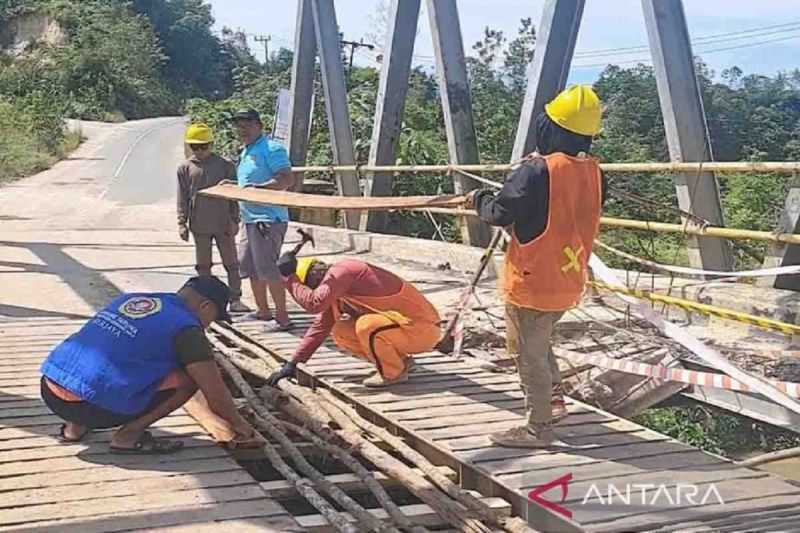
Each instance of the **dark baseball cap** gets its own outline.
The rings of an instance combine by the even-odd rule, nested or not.
[[[217,321],[231,322],[231,318],[228,312],[228,305],[230,297],[230,288],[216,276],[198,276],[190,279],[185,283],[184,287],[192,289],[215,304],[218,310]]]
[[[238,120],[250,120],[260,122],[262,122],[260,115],[255,109],[251,108],[244,108],[236,111],[233,115],[231,120],[235,121]]]

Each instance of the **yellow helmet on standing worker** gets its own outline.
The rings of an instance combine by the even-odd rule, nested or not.
[[[208,144],[213,142],[213,134],[211,128],[206,124],[200,123],[198,124],[192,124],[187,130],[185,136],[185,142],[188,144]]]
[[[573,133],[586,136],[593,136],[600,132],[602,121],[602,109],[599,97],[589,85],[575,85],[563,91],[554,99],[545,106],[545,113],[550,119],[561,127]]]
[[[303,283],[305,283],[308,275],[308,273],[313,265],[319,261],[314,258],[305,257],[298,260],[296,270],[295,272],[299,280]]]

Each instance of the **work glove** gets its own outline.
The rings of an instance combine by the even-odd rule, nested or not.
[[[179,235],[182,240],[186,242],[188,242],[189,238],[189,230],[186,224],[182,224],[180,225],[179,226]]]
[[[278,268],[283,277],[288,277],[295,273],[297,268],[297,259],[295,254],[291,252],[286,252],[278,259],[277,264]]]
[[[283,379],[288,378],[296,379],[296,368],[297,364],[293,361],[289,361],[282,366],[283,367],[269,376],[266,382],[269,386],[273,387],[277,387],[278,383]]]

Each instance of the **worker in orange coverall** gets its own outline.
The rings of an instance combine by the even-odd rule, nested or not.
[[[297,303],[307,311],[318,315],[299,345],[293,358],[269,378],[268,383],[274,387],[282,379],[295,376],[297,365],[308,360],[330,334],[341,349],[375,365],[377,372],[363,381],[366,387],[383,387],[407,381],[413,360],[409,355],[431,351],[440,339],[439,315],[435,308],[414,286],[392,273],[362,261],[347,259],[331,265],[312,258],[296,259],[292,253],[286,253],[278,262],[286,287]]]

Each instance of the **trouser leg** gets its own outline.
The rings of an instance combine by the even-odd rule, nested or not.
[[[560,378],[551,347],[551,338],[554,326],[563,313],[559,312],[542,312],[508,305],[508,315],[518,325],[520,354],[518,358],[518,366],[522,388],[525,394],[528,423],[531,426],[550,423],[552,417],[551,406],[553,383],[560,383]]]
[[[227,273],[228,282],[231,292],[231,299],[235,301],[240,299],[242,294],[241,285],[241,278],[239,270],[239,265],[235,239],[234,235],[223,235],[215,235],[216,244],[225,269]]]
[[[207,276],[211,275],[212,259],[212,236],[207,234],[192,233],[195,245],[196,263],[195,268],[199,276]]]

